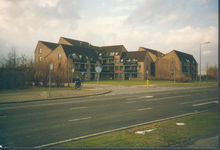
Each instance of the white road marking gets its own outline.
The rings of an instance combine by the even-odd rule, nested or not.
[[[75,121],[84,120],[93,118],[91,117],[87,117],[85,118],[81,118],[77,119],[69,120],[70,122]]]
[[[152,108],[142,108],[144,109],[140,109],[136,110],[139,111],[148,110]]]
[[[216,99],[219,97],[213,97],[215,98],[210,98],[196,101],[193,101],[181,103],[179,104],[184,104],[197,102],[209,100]]]
[[[173,98],[182,97],[191,96],[191,94],[187,95],[177,96],[169,97],[159,98],[147,100],[145,101],[152,101],[166,99]]]
[[[131,101],[129,102],[125,102],[128,103],[135,103],[137,101]]]
[[[82,107],[70,108],[71,109],[80,109],[87,108],[87,105],[86,107]]]
[[[149,124],[163,121],[167,120],[181,117],[186,116],[192,115],[195,114],[205,112],[209,110],[203,110],[205,111],[197,112],[189,113],[176,116],[166,118],[162,119],[155,120],[147,122],[145,122],[138,124],[128,126],[115,129],[105,131],[92,134],[82,136],[78,137],[65,140],[56,142],[43,145],[35,147],[36,148],[38,148],[50,146],[64,143],[69,142],[76,140],[78,140],[91,137],[100,135],[109,133],[113,132],[127,129],[135,127]]]
[[[214,103],[218,103],[218,101],[213,101],[211,102],[203,103],[192,105],[193,106],[199,106],[209,104]]]
[[[128,100],[132,100],[145,98],[152,98],[154,96],[141,96],[143,97],[139,97],[127,99]]]
[[[4,118],[8,116],[0,116],[0,118]]]

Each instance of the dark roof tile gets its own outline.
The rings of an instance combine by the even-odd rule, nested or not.
[[[129,51],[131,52],[122,52],[121,59],[124,59],[129,58],[130,59],[137,58],[138,61],[141,62],[145,61],[146,51],[131,51],[133,52]]]

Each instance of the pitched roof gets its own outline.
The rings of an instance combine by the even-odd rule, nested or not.
[[[143,47],[140,47],[147,51],[157,56],[159,52],[160,53],[163,55],[165,55],[159,51],[147,48]]]
[[[125,46],[122,45],[116,45],[112,46],[106,46],[100,47],[100,50],[103,52],[118,52],[119,54],[120,55],[121,55],[123,47]]]
[[[63,37],[62,38],[74,46],[85,47],[89,47],[90,43],[82,41],[71,39]]]
[[[130,51],[128,52],[122,52],[121,59],[124,59],[129,58],[130,59],[137,58],[138,61],[141,62],[145,61],[146,51]]]
[[[184,53],[176,50],[173,50],[176,54],[182,63],[183,62],[189,62],[197,64],[196,60],[194,58],[191,54]]]
[[[42,43],[50,49],[53,50],[55,50],[60,44],[53,43],[42,41],[38,41]]]
[[[62,47],[66,55],[67,58],[70,54],[76,53],[76,55],[78,55],[91,56],[89,57],[93,56],[95,60],[98,60],[98,56],[95,51],[94,49],[87,48],[75,46],[61,44]]]

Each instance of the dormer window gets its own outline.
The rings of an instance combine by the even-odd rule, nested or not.
[[[123,59],[121,59],[121,62],[123,62]]]
[[[110,56],[114,56],[114,52],[110,52]]]
[[[99,56],[102,56],[102,53],[99,53]]]
[[[115,55],[118,55],[118,52],[115,52]]]
[[[79,55],[80,60],[82,57],[82,55]]]
[[[41,48],[39,48],[39,54],[41,54]]]
[[[89,59],[87,55],[86,57],[87,61]]]
[[[72,55],[75,60],[76,58],[76,54],[74,52]]]

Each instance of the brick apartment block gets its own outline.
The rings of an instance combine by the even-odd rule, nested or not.
[[[39,41],[35,50],[35,63],[42,65],[53,63],[55,68],[58,68],[62,66],[65,68],[64,73],[65,78],[70,82],[71,74],[72,74],[74,79],[77,76],[81,77],[84,80],[97,80],[97,74],[94,69],[98,66],[101,66],[102,70],[100,74],[100,80],[135,80],[158,79],[167,79],[171,80],[179,77],[184,76],[188,77],[192,79],[196,79],[197,73],[197,63],[193,56],[179,51],[174,50],[167,54],[166,55],[158,51],[147,48],[141,47],[136,51],[128,51],[123,45],[105,46],[100,47],[94,46],[87,42],[75,40],[67,38],[61,37],[58,43],[52,43],[43,41]],[[74,70],[73,75],[72,72],[72,68]]]

